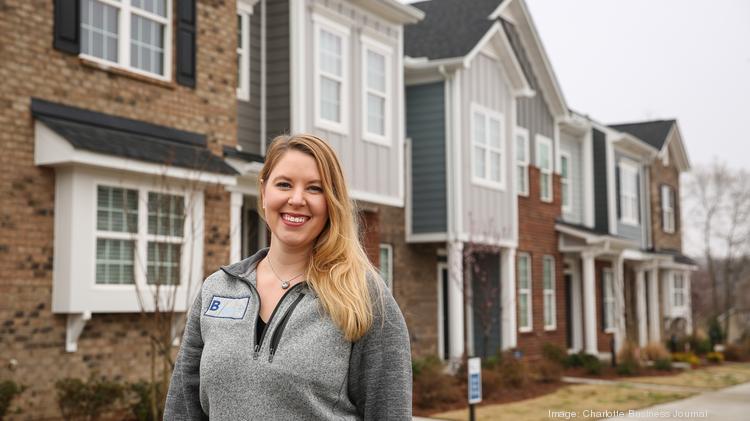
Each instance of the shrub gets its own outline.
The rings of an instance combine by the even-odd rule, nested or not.
[[[568,358],[568,355],[565,349],[557,344],[547,342],[542,345],[542,355],[545,360],[555,363],[561,366],[565,365]]]
[[[700,332],[697,332],[686,339],[690,347],[690,351],[691,351],[698,355],[705,355],[713,350],[713,346],[710,339],[704,334]]]
[[[122,384],[92,377],[86,383],[79,379],[69,378],[58,380],[55,384],[57,391],[57,401],[64,419],[69,420],[82,417],[92,421],[97,420],[102,413],[110,409],[123,398],[125,389]]]
[[[541,382],[548,383],[557,382],[561,380],[563,367],[560,363],[552,361],[545,359],[543,359],[534,364],[536,375],[537,380]]]
[[[631,343],[626,343],[617,355],[617,365],[616,370],[619,375],[634,375],[638,373],[641,367],[639,350]]]
[[[658,370],[666,371],[670,371],[674,368],[672,366],[672,362],[671,358],[667,357],[668,358],[661,358],[654,361],[654,367]]]
[[[748,359],[748,356],[743,347],[737,344],[727,344],[724,351],[725,360],[728,361],[742,362]]]
[[[161,420],[163,416],[166,393],[166,391],[161,381],[154,384],[147,381],[141,381],[130,385],[129,389],[133,397],[130,408],[137,421],[154,421]],[[153,414],[151,406],[151,397],[152,387],[156,387],[156,408],[157,414]]]
[[[421,408],[432,408],[442,404],[452,404],[460,401],[465,398],[461,382],[458,377],[445,373],[443,363],[437,356],[430,356],[419,359],[414,358],[412,362],[413,370],[413,394],[414,406]],[[466,365],[463,364],[464,380],[465,378]],[[463,371],[459,369],[459,374]]]
[[[572,354],[568,355],[568,356],[565,362],[565,366],[568,367],[583,367],[584,357],[585,354],[581,352],[578,353]]]
[[[0,383],[0,420],[4,419],[4,417],[7,413],[10,407],[11,403],[14,398],[22,393],[25,388],[17,384],[11,380],[6,380],[1,382]]]
[[[641,349],[641,357],[647,360],[656,362],[656,361],[670,358],[670,354],[664,345],[658,342],[651,342]]]
[[[585,370],[587,374],[594,375],[598,375],[602,373],[603,365],[599,358],[593,355],[589,354],[582,354],[582,366]]]
[[[506,351],[501,355],[496,369],[501,377],[503,386],[517,388],[524,387],[528,382],[529,373],[528,372],[528,368],[524,361],[515,357],[512,352]]]
[[[673,361],[689,363],[692,367],[700,366],[700,360],[694,353],[690,352],[679,352],[672,354]]]
[[[724,355],[720,352],[710,352],[706,354],[706,358],[709,362],[717,364],[719,364],[723,363],[724,359]]]

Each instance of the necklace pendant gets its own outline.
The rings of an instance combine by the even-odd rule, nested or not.
[[[287,290],[285,289],[289,288],[289,282],[287,281],[283,281],[281,285],[282,289]]]

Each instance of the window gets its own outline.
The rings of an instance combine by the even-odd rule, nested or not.
[[[250,16],[252,13],[252,7],[247,5],[240,0],[237,3],[237,90],[237,97],[241,100],[248,101],[250,92],[249,82],[250,76]]]
[[[347,108],[345,102],[347,90],[347,75],[348,29],[314,14],[315,40],[315,64],[316,92],[315,107],[316,123],[319,127],[346,134],[346,117],[345,112]]]
[[[517,126],[515,135],[516,141],[517,182],[517,188],[518,194],[525,196],[529,196],[529,179],[528,175],[529,157],[529,133],[527,129],[518,127]]]
[[[145,195],[146,201],[145,206],[141,209],[139,196],[146,193],[135,189],[129,189],[100,185],[97,188],[96,271],[95,284],[136,284],[136,257],[144,248],[146,252],[146,280],[147,284],[176,285],[180,284],[180,267],[182,244],[184,239],[185,211],[184,196],[149,192]],[[145,221],[141,219],[142,212],[147,212]],[[139,221],[146,222],[145,227]]]
[[[621,221],[626,224],[635,225],[639,223],[638,185],[638,169],[637,164],[622,160],[619,164],[620,196],[620,209]]]
[[[472,138],[473,172],[473,181],[478,184],[500,189],[504,188],[503,166],[504,148],[502,114],[484,108],[474,104],[472,115]]]
[[[675,233],[675,198],[674,189],[666,185],[662,185],[661,188],[662,221],[662,227],[664,232],[669,233]]]
[[[518,255],[518,272],[517,276],[518,282],[518,327],[520,332],[528,332],[533,330],[532,314],[532,298],[531,291],[532,287],[531,266],[531,258],[529,254],[524,253]]]
[[[547,202],[553,202],[553,175],[552,142],[550,139],[540,135],[537,135],[536,140],[536,163],[540,171],[540,200]]]
[[[613,272],[609,269],[604,269],[602,273],[602,289],[603,323],[603,329],[606,331],[610,331],[614,329],[614,295]]]
[[[673,307],[682,307],[686,305],[686,293],[685,276],[681,273],[673,273]]]
[[[544,322],[546,330],[551,330],[556,328],[556,314],[555,291],[555,259],[551,256],[543,256],[543,286],[544,308]]]
[[[571,189],[572,187],[570,177],[570,169],[571,157],[569,153],[565,152],[560,152],[561,176],[561,192],[562,208],[564,212],[568,213],[572,211],[571,194]]]
[[[132,71],[169,80],[171,73],[171,0],[82,0],[80,5],[81,9],[81,55],[95,61],[104,62],[109,65],[114,64]]]
[[[380,263],[379,265],[380,273],[388,288],[392,290],[393,263],[393,250],[392,245],[388,244],[380,244]]]
[[[390,79],[391,75],[390,66],[391,48],[363,36],[362,41],[362,54],[363,118],[363,139],[389,145],[389,128],[390,124],[388,113],[390,109],[389,100]]]

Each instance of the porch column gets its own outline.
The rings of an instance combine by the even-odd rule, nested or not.
[[[580,261],[576,260],[572,265],[574,269],[572,281],[572,308],[567,310],[572,312],[572,327],[571,325],[573,339],[572,348],[576,351],[582,351],[584,348],[583,334],[582,330],[583,320],[582,286],[581,284],[582,280],[580,266]]]
[[[639,347],[644,347],[648,343],[647,324],[646,298],[645,275],[645,271],[639,268],[636,273],[636,306],[638,338]]]
[[[241,260],[241,225],[242,217],[241,213],[243,202],[243,194],[240,192],[231,192],[230,199],[230,262],[234,263]]]
[[[655,267],[649,271],[648,292],[648,315],[649,337],[649,341],[654,342],[661,342],[661,323],[659,313],[660,306],[659,293],[659,269]]]
[[[517,325],[516,296],[515,258],[516,250],[509,248],[503,248],[501,254],[501,315],[502,349],[511,349],[517,347]]]
[[[595,255],[591,253],[585,252],[582,253],[583,279],[583,310],[584,332],[584,344],[586,353],[594,355],[598,355],[597,334],[596,294],[595,281]]]
[[[613,261],[614,271],[615,294],[614,317],[615,332],[614,333],[614,341],[615,351],[618,352],[621,348],[624,342],[626,333],[625,328],[625,313],[624,309],[625,305],[624,292],[625,285],[624,266],[624,258],[619,254]]]
[[[685,294],[685,299],[687,311],[685,315],[687,322],[687,333],[691,335],[693,334],[693,323],[692,316],[693,312],[692,310],[691,287],[691,283],[690,279],[691,271],[683,271]]]
[[[449,280],[448,284],[449,330],[449,357],[452,359],[458,359],[464,354],[464,323],[463,272],[463,243],[459,242],[449,242],[447,247]]]

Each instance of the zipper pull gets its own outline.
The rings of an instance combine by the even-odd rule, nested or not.
[[[256,345],[254,351],[253,356],[253,360],[257,360],[259,355],[260,345]]]
[[[270,351],[268,361],[270,363],[272,362],[274,357],[275,351],[275,349],[274,348],[270,348]]]

